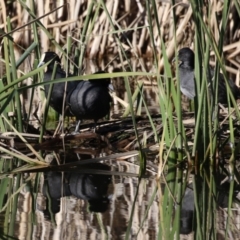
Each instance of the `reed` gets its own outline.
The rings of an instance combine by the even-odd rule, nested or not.
[[[131,155],[130,150],[137,149],[139,171],[138,175],[139,179],[126,230],[125,239],[130,239],[135,215],[137,194],[147,171],[149,153],[154,146],[157,151],[157,161],[156,188],[152,191],[150,200],[137,234],[143,226],[154,198],[159,198],[159,221],[157,239],[180,239],[181,204],[187,185],[192,181],[195,203],[194,230],[196,239],[217,239],[216,218],[217,207],[216,198],[219,184],[218,173],[230,176],[228,205],[225,238],[231,230],[232,205],[235,186],[240,177],[236,167],[236,161],[239,156],[239,137],[236,130],[239,124],[240,113],[227,84],[228,98],[228,105],[225,112],[218,113],[217,103],[218,91],[214,91],[215,95],[211,97],[209,93],[208,70],[210,65],[215,67],[212,89],[217,89],[220,70],[226,79],[230,76],[239,87],[239,72],[240,64],[236,56],[240,54],[238,21],[240,16],[240,5],[238,1],[198,1],[157,1],[153,0],[139,1],[78,1],[71,0],[61,6],[61,0],[49,5],[47,1],[18,1],[1,1],[0,8],[1,29],[0,34],[1,44],[0,72],[0,127],[1,133],[11,133],[0,142],[0,150],[3,155],[0,161],[1,180],[0,211],[5,211],[5,219],[14,218],[17,210],[18,193],[25,185],[21,173],[44,171],[49,167],[44,161],[44,153],[35,149],[31,143],[33,138],[38,147],[44,146],[49,115],[48,106],[50,94],[45,101],[42,90],[45,84],[51,84],[60,82],[104,78],[121,79],[126,91],[125,98],[121,99],[113,95],[113,100],[123,106],[121,122],[130,116],[132,124],[131,141],[124,149]],[[172,66],[171,61],[173,57],[177,58],[177,50],[184,46],[194,47],[195,55],[195,72],[197,96],[193,103],[194,117],[189,119],[191,108],[187,109],[188,113],[183,112],[183,103],[178,78],[178,64]],[[45,67],[36,68],[41,53],[50,50],[61,54],[64,69],[77,75],[63,79],[56,79],[42,83],[42,73]],[[156,94],[155,104],[161,124],[157,125],[146,97],[147,85]],[[25,131],[25,124],[40,126],[40,133],[36,136]],[[16,144],[16,138],[26,145],[24,152],[16,150],[14,146],[9,146],[8,141],[12,141]],[[5,234],[14,235],[14,225],[5,221]],[[144,116],[148,123],[148,128],[142,130],[139,126],[138,117]],[[27,182],[36,178],[35,187],[39,185],[39,176],[28,177]],[[90,74],[99,69],[104,69],[109,73],[103,74]],[[228,163],[227,167],[219,163],[219,157]],[[60,170],[70,166],[62,164],[54,170]],[[114,133],[117,139],[124,138],[124,134]],[[102,230],[106,235],[103,223],[99,217]],[[104,157],[100,161],[109,161],[110,157]],[[68,145],[68,138],[64,138],[63,143]],[[126,173],[130,178],[137,176]],[[229,102],[233,100],[233,109]],[[6,161],[6,155],[12,160]],[[192,127],[188,127],[191,120]]]

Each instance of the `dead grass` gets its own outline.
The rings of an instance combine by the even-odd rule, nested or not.
[[[115,27],[115,29],[113,29],[104,10],[96,3],[93,11],[100,7],[99,13],[94,20],[94,16],[90,16],[94,22],[92,30],[87,31],[85,45],[81,41],[84,24],[88,16],[88,12],[90,1],[83,1],[69,0],[67,3],[63,1],[36,1],[32,7],[33,1],[29,0],[25,4],[31,9],[35,9],[36,18],[42,17],[40,20],[60,46],[66,50],[69,40],[71,44],[69,57],[73,59],[76,51],[83,47],[86,47],[84,66],[84,73],[90,73],[96,71],[98,68],[105,69],[110,72],[120,72],[128,68],[128,63],[120,61],[119,47],[117,39],[120,39],[125,51],[131,59],[132,71],[157,72],[153,63],[154,50],[156,51],[159,59],[157,68],[161,73],[163,70],[163,61],[161,44],[161,38],[163,39],[169,59],[173,57],[175,50],[175,45],[179,48],[185,46],[193,47],[193,43],[196,36],[192,10],[188,1],[178,1],[174,7],[170,1],[156,1],[158,16],[157,20],[153,12],[153,7],[150,3],[150,9],[152,13],[152,21],[155,45],[153,49],[150,38],[149,25],[146,7],[147,1],[118,1],[106,0],[105,3]],[[16,1],[0,1],[0,27],[4,32],[0,33],[0,38],[7,33],[6,20],[9,15],[11,20],[15,51],[15,56],[17,60],[34,40],[33,27],[28,23],[33,20],[29,13],[23,8],[20,2]],[[240,71],[240,61],[239,54],[240,50],[239,43],[240,38],[239,19],[239,15],[232,0],[230,11],[228,17],[228,26],[225,35],[223,51],[227,61],[226,69],[239,87]],[[211,31],[217,43],[219,39],[219,31],[222,19],[221,18],[223,3],[217,0],[213,0],[208,2],[211,9],[211,16],[204,21],[211,27]],[[144,77],[137,77],[135,81],[144,81],[146,98],[149,105],[156,107],[158,113],[158,93],[154,77],[150,80]],[[39,43],[41,52],[52,50],[59,53],[59,50],[42,30],[38,27]],[[122,78],[117,78],[113,82],[117,94],[114,98],[115,103],[119,102],[126,103],[122,100],[128,101],[125,92],[124,83]],[[42,104],[41,87],[37,87],[33,104],[33,115],[40,117],[44,108],[44,101]],[[31,70],[36,57],[33,52],[27,62],[25,60],[18,71],[19,76]],[[176,9],[176,38],[174,38],[174,29],[172,7]],[[4,59],[0,61],[0,76],[4,74]],[[28,94],[24,94],[25,106],[28,110]],[[161,34],[158,33],[157,22],[158,21],[161,29]],[[114,113],[121,111],[114,104]],[[211,64],[214,65],[214,54],[212,53]],[[135,84],[133,82],[130,87],[135,88]],[[31,79],[25,84],[32,84]],[[224,116],[229,116],[226,110]],[[150,89],[149,95],[147,90]]]
[[[115,26],[113,31],[106,14],[101,8],[95,21],[93,29],[90,33],[87,33],[86,56],[91,59],[107,57],[110,55],[118,55],[119,48],[115,37],[118,36],[125,44],[124,46],[125,50],[130,52],[133,57],[149,57],[153,56],[153,48],[150,41],[148,26],[149,25],[146,14],[146,1],[119,1],[105,0],[106,6]],[[195,36],[195,28],[192,16],[192,10],[188,1],[178,1],[176,5],[172,6],[171,1],[156,1],[158,13],[159,23],[161,27],[161,36],[157,32],[157,19],[153,17],[152,21],[154,33],[155,49],[159,55],[159,70],[163,70],[163,62],[161,50],[161,38],[163,39],[166,45],[169,58],[174,54],[175,45],[180,47],[184,46],[188,46],[192,47]],[[42,24],[47,28],[54,38],[62,47],[66,46],[67,38],[71,37],[72,45],[78,48],[83,44],[80,42],[83,27],[90,1],[83,1],[69,0],[67,3],[63,1],[46,1],[35,1],[35,7],[36,17],[40,17],[49,12],[63,5],[60,9],[41,19]],[[233,1],[230,2],[232,6],[229,14],[227,31],[225,35],[224,48],[225,56],[229,63],[228,67],[228,71],[236,76],[240,67],[240,60],[238,56],[240,52],[239,41],[240,36],[239,23],[239,17]],[[0,28],[7,32],[6,25],[6,17],[11,16],[12,30],[26,24],[32,20],[31,16],[26,12],[18,1],[0,1]],[[18,58],[22,53],[33,41],[32,27],[28,25],[23,28],[13,33],[16,50],[16,58]],[[212,10],[210,20],[204,19],[211,28],[216,42],[218,42],[219,36],[219,27],[221,24],[221,10],[224,2],[216,0],[209,1]],[[38,31],[40,38],[40,48],[42,52],[49,50],[57,50],[43,31],[39,29]],[[171,10],[174,6],[176,10],[177,29],[175,41],[174,37],[173,16]],[[29,0],[26,3],[30,9],[33,1]],[[96,3],[94,9],[98,8]],[[74,48],[72,50],[74,54]]]

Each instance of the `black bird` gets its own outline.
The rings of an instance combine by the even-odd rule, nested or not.
[[[112,99],[109,93],[109,88],[110,81],[109,77],[104,79],[96,79],[84,81],[79,82],[76,88],[73,89],[68,95],[68,104],[70,108],[70,112],[79,120],[88,119],[93,119],[96,125],[97,121],[105,116],[109,113],[110,107],[110,103]],[[94,73],[96,74],[101,73],[105,73],[102,71]],[[78,125],[75,131],[77,131],[79,124]]]
[[[78,120],[89,119],[93,119],[95,123],[101,118],[102,118],[108,114],[110,109],[110,102],[112,101],[111,97],[109,93],[108,87],[110,83],[110,78],[101,79],[82,81],[84,80],[75,81],[71,81],[67,82],[66,93],[66,104],[64,103],[68,108],[66,109],[65,116],[75,116]],[[71,74],[67,74],[61,67],[60,62],[61,62],[59,57],[56,53],[52,52],[45,52],[38,66],[40,66],[50,61],[51,61],[47,66],[47,70],[44,75],[44,81],[51,81],[55,62],[57,62],[56,74],[54,79],[65,78],[68,76],[72,76]],[[52,91],[50,101],[50,106],[56,111],[61,114],[62,110],[65,88],[65,82],[60,83],[54,83]],[[49,90],[49,85],[45,85],[45,96],[47,97]],[[80,120],[76,127],[75,132],[77,132],[80,124]],[[94,73],[96,74],[101,73],[105,73],[102,71]]]
[[[182,93],[189,98],[192,99],[195,97],[195,89],[194,68],[194,52],[190,49],[186,47],[181,49],[180,49],[178,53],[178,59],[180,63],[179,66],[179,72],[180,88]],[[219,76],[218,87],[218,102],[222,104],[227,104],[227,90],[225,81],[223,76],[220,72]],[[240,91],[239,89],[232,80],[228,79],[228,82],[233,95],[235,99],[239,99],[240,97]],[[209,80],[213,78],[214,74],[214,70],[210,68],[210,73]]]
[[[55,62],[57,63],[56,72],[54,79],[66,78],[68,76],[72,76],[71,74],[67,74],[61,67],[61,62],[59,57],[56,53],[52,52],[45,52],[42,56],[42,57],[38,66],[38,67],[50,61],[52,61],[47,65],[47,69],[44,75],[44,77],[43,81],[46,82],[51,80],[52,78]],[[60,114],[62,114],[62,110],[64,97],[65,87],[65,82],[60,82],[62,83],[55,83],[53,86],[50,101],[50,105],[54,110]],[[67,99],[67,95],[72,89],[77,87],[77,86],[80,81],[69,81],[68,83],[67,81],[66,94],[66,98],[64,99]],[[45,91],[45,95],[47,98],[50,86],[49,84],[48,84],[44,86]],[[72,114],[67,109],[65,113],[65,116],[72,116]]]

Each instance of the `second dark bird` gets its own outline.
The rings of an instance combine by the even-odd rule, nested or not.
[[[180,88],[182,93],[189,98],[192,99],[195,97],[195,89],[194,68],[194,53],[191,49],[186,47],[179,50],[178,54],[179,68],[179,74]],[[218,103],[225,104],[227,104],[227,90],[225,81],[223,76],[220,72],[219,76],[218,87]],[[232,80],[228,79],[228,82],[233,95],[235,99],[240,99],[240,91],[239,89]],[[210,81],[214,76],[214,70],[210,68]]]

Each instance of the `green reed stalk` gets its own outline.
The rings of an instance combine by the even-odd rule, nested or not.
[[[45,131],[46,127],[47,117],[51,95],[54,83],[53,82],[55,78],[56,74],[57,64],[59,63],[55,63],[54,66],[53,72],[51,77],[51,81],[49,81],[49,83],[50,85],[48,94],[46,102],[46,106],[43,114],[43,120],[40,133],[40,137],[39,142],[42,143],[43,139],[43,135]],[[61,120],[64,121],[64,119]]]
[[[87,33],[90,23],[93,10],[94,4],[95,6],[95,1],[91,1],[89,5],[88,6],[88,10],[86,20],[85,18],[83,29],[81,35],[80,44],[79,48],[80,50],[81,48],[80,53],[78,64],[80,71],[81,71],[84,58],[85,54],[86,44],[86,39]]]

